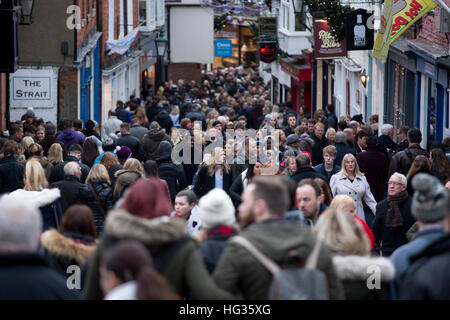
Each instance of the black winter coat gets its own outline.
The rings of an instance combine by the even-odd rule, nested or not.
[[[408,199],[403,203],[399,205],[399,208],[403,218],[403,226],[400,228],[392,229],[385,226],[386,215],[388,207],[388,198],[382,201],[377,204],[375,218],[373,222],[372,229],[375,240],[374,250],[378,255],[381,250],[383,256],[389,256],[399,247],[407,243],[408,242],[406,234],[415,222],[415,220],[411,213],[411,208],[412,198],[408,196]]]
[[[336,143],[335,145],[337,152],[335,163],[336,164],[342,167],[342,161],[344,156],[348,153],[350,153],[356,156],[356,150],[349,147],[347,144],[343,143]]]
[[[446,235],[432,243],[416,256],[411,258],[412,263],[405,276],[400,289],[400,299],[423,300],[450,300],[450,290],[447,288],[450,281],[450,275],[448,267],[450,264],[450,235]]]
[[[61,192],[61,196],[60,201],[63,214],[71,205],[79,203],[80,198],[79,197],[80,193],[80,189],[84,184],[80,183],[78,179],[74,176],[65,176],[64,180],[53,183],[50,187],[53,188],[58,188]]]
[[[211,275],[214,271],[216,266],[227,244],[228,239],[234,235],[218,235],[209,237],[204,241],[200,244],[199,249],[200,256],[201,256],[206,267]]]
[[[160,156],[157,160],[158,168],[158,172],[159,178],[166,181],[169,189],[171,200],[174,201],[177,193],[182,190],[187,186],[183,166],[172,163],[170,151],[166,152],[162,149],[160,151]]]
[[[215,175],[210,176],[208,172],[209,166],[205,166],[200,169],[198,173],[197,180],[195,181],[194,190],[195,193],[199,199],[205,195],[211,190],[215,188]],[[231,178],[231,171],[228,173],[223,172],[223,190],[229,194],[229,191],[232,184]]]
[[[324,135],[320,140],[314,133],[311,138],[313,139],[314,143],[312,150],[311,158],[313,166],[317,166],[323,162],[323,150],[328,144],[328,140],[327,140]]]
[[[103,229],[104,221],[109,210],[113,208],[114,204],[113,196],[113,192],[110,186],[106,181],[102,180],[92,180],[91,184],[98,198],[98,203],[89,186],[85,184],[80,187],[80,202],[90,207],[93,213],[97,232],[99,236],[103,233]]]
[[[2,288],[0,291],[0,300],[70,300],[79,300],[83,298],[78,291],[68,289],[65,279],[47,266],[46,262],[41,256],[34,254],[17,253],[15,254],[0,255],[0,281]]]
[[[66,160],[62,163],[60,163],[54,166],[51,173],[49,183],[52,183],[64,180],[64,167],[68,162],[72,161],[76,162],[80,165],[81,169],[81,182],[84,183],[89,173],[90,169],[88,166],[80,162],[76,157],[72,156],[67,156]]]
[[[132,156],[140,161],[145,161],[145,156],[143,148],[140,140],[134,136],[131,135],[131,134],[127,134],[122,136],[117,140],[117,145],[120,146],[127,146],[132,152]]]
[[[323,179],[326,183],[327,179],[316,172],[313,168],[309,167],[304,167],[299,169],[298,169],[291,178],[292,179],[298,184],[301,180],[308,178],[312,179],[319,178]]]
[[[413,161],[418,155],[422,155],[428,158],[428,152],[420,147],[420,145],[416,144],[409,147],[402,151],[395,154],[392,158],[389,169],[389,176],[391,176],[394,172],[398,172],[406,176],[411,166]],[[411,158],[409,157],[407,152],[410,152]]]
[[[364,152],[359,153],[356,158],[361,171],[365,174],[372,193],[376,201],[379,202],[384,199],[384,192],[385,186],[388,180],[388,176],[389,164],[388,160],[384,154],[379,151],[377,147],[370,147]]]
[[[6,157],[0,160],[0,194],[12,192],[23,187],[23,177],[24,165],[20,163],[13,157]]]
[[[170,134],[171,130],[172,127],[174,126],[172,120],[167,112],[168,111],[161,111],[155,118],[154,120],[158,122],[161,127],[161,128],[165,129],[166,134]]]
[[[390,149],[391,151],[395,151],[398,149],[398,145],[390,138],[386,135],[382,135],[378,137],[377,141],[379,150],[385,154],[388,159],[389,159],[387,149]]]

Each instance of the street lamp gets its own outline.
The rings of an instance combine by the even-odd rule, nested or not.
[[[365,69],[361,72],[360,77],[360,79],[364,87],[366,87],[367,83],[368,79],[369,81],[369,77],[366,73]]]
[[[21,17],[19,25],[30,25],[32,24],[34,19],[33,20],[32,12],[33,14],[34,4],[35,0],[19,0],[20,4],[20,14]]]
[[[162,57],[166,55],[165,54],[168,44],[168,41],[166,37],[164,35],[164,31],[162,30],[160,30],[160,34],[158,38],[155,39],[155,42],[157,51],[157,55],[158,57]]]

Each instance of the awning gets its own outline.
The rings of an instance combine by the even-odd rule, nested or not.
[[[312,81],[312,74],[311,55],[303,55],[296,58],[284,58],[280,60],[281,69],[285,72],[288,73],[291,77],[300,82],[308,81]]]
[[[431,44],[423,42],[419,40],[407,40],[408,45],[414,53],[415,53],[421,56],[425,56],[430,58],[433,60],[437,60],[441,58],[449,57],[449,55],[448,51],[445,47],[435,44]]]
[[[78,47],[77,53],[77,57],[75,61],[75,65],[76,64],[82,63],[86,55],[90,52],[96,47],[97,43],[100,38],[102,34],[102,32],[94,32],[90,37],[86,43],[79,48]]]
[[[340,59],[335,59],[335,62],[340,62],[348,71],[353,72],[361,72],[363,68],[352,59],[350,58],[338,58]]]
[[[122,39],[120,40],[110,40],[106,41],[106,49],[108,53],[108,55],[111,55],[115,53],[122,55],[127,52],[130,47],[134,41],[139,31],[139,27],[137,28],[136,28],[130,33]]]

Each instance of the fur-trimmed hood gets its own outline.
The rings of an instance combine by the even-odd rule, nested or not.
[[[44,189],[41,191],[28,191],[21,189],[19,189],[7,195],[8,199],[16,199],[23,200],[25,199],[40,208],[48,205],[52,203],[61,197],[61,194],[58,188],[52,189]]]
[[[91,253],[95,250],[96,246],[89,246],[81,243],[77,243],[73,240],[63,235],[56,230],[54,228],[43,233],[41,237],[41,245],[51,253],[55,255],[75,260],[80,265],[84,263]]]
[[[118,238],[122,239],[124,238],[136,240],[146,245],[160,245],[172,242],[188,235],[185,223],[182,219],[172,218],[166,216],[153,219],[145,219],[134,216],[122,209],[118,209],[109,212],[105,225],[105,233]]]
[[[369,276],[374,273],[374,266],[380,269],[381,282],[389,282],[395,277],[395,268],[389,259],[382,257],[371,257],[350,255],[348,256],[334,256],[333,261],[334,267],[338,276],[341,280],[367,280]]]

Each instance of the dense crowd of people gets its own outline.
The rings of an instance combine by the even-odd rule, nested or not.
[[[290,101],[278,105],[270,103],[270,90],[255,71],[241,68],[220,68],[202,75],[202,82],[168,81],[155,92],[146,91],[126,102],[119,101],[101,126],[94,120],[61,119],[58,124],[46,122],[29,108],[20,121],[10,123],[0,139],[0,282],[3,288],[0,298],[7,299],[266,299],[273,296],[273,281],[280,280],[284,269],[315,270],[324,276],[286,288],[286,282],[277,288],[291,292],[283,298],[372,299],[450,299],[446,263],[450,257],[450,138],[433,142],[427,149],[421,148],[422,134],[419,129],[404,126],[398,129],[387,123],[378,126],[378,115],[372,115],[366,124],[361,115],[337,117],[332,103],[310,115],[304,107],[294,110]],[[371,271],[380,277],[369,284]]]

